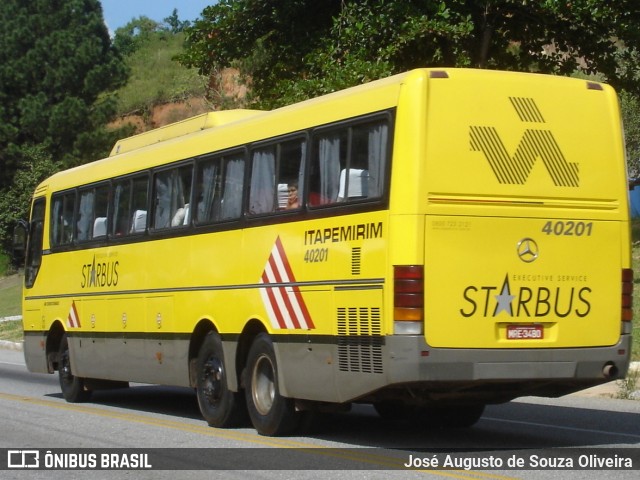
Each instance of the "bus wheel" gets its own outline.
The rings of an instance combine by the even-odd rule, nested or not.
[[[67,402],[74,403],[84,402],[90,399],[92,392],[86,389],[82,378],[77,377],[73,375],[71,368],[68,341],[66,332],[62,338],[59,350],[59,362],[58,366],[59,374],[59,380],[63,396]]]
[[[245,392],[248,410],[254,428],[262,435],[274,436],[287,434],[292,432],[297,428],[300,418],[295,409],[294,400],[280,395],[277,377],[277,367],[274,349],[271,340],[267,334],[261,333],[255,339],[249,351],[245,376]]]
[[[485,404],[473,404],[471,405],[443,406],[432,406],[421,408],[421,418],[424,425],[429,427],[444,428],[468,428],[474,425],[481,417],[485,408]]]
[[[412,420],[415,415],[415,408],[407,406],[403,403],[399,401],[386,400],[373,403],[374,408],[380,417],[385,420],[394,422],[397,421],[403,421]]]
[[[246,411],[242,395],[228,389],[227,378],[227,373],[224,365],[222,343],[220,336],[214,332],[209,332],[206,337],[199,351],[197,361],[197,398],[200,410],[204,418],[210,426],[224,428],[236,426],[244,419]]]

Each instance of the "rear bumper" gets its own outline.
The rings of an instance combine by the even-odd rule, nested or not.
[[[395,336],[387,337],[386,347],[389,351],[389,370],[393,382],[414,381],[471,381],[517,379],[588,379],[599,382],[625,378],[630,361],[631,337],[624,334],[616,345],[604,347],[568,348],[551,349],[547,348],[527,349],[451,349],[433,348],[426,344],[422,336],[403,337]],[[604,372],[606,365],[614,366],[607,377]]]
[[[500,403],[520,396],[531,395],[556,397],[627,376],[630,361],[631,335],[623,335],[616,345],[605,347],[548,349],[450,349],[432,348],[426,344],[423,337],[387,337],[386,347],[389,352],[388,375],[389,385],[374,395],[395,396],[402,390],[408,390],[426,400],[438,400],[481,401],[485,403]]]

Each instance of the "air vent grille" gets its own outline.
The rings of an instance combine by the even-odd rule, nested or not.
[[[360,275],[361,273],[361,247],[354,247],[352,250],[352,264],[351,271],[352,275]]]
[[[349,372],[379,374],[383,374],[382,349],[383,339],[381,329],[381,313],[379,308],[354,307],[338,308],[337,314],[338,318],[338,362],[340,371]]]

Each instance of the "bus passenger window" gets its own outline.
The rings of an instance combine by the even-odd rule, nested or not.
[[[192,165],[181,167],[159,172],[155,176],[154,186],[155,202],[155,208],[153,220],[153,228],[160,229],[184,226],[189,224],[190,218],[190,203],[192,176]]]
[[[197,174],[197,184],[196,201],[195,220],[197,224],[204,224],[218,219],[221,200],[221,172],[222,158],[213,159],[207,158],[198,163]]]
[[[384,177],[386,169],[388,146],[388,127],[386,122],[374,122],[352,128],[352,149],[350,157],[350,172],[348,177],[349,185],[347,198],[379,198],[383,195]]]
[[[242,209],[243,184],[244,174],[244,166],[245,162],[243,157],[225,159],[224,166],[225,167],[223,189],[219,219],[223,220],[240,218]]]
[[[311,206],[316,206],[334,203],[338,200],[340,173],[347,166],[347,129],[341,129],[341,130],[321,135],[316,138],[314,144],[314,153],[311,170],[309,202]]]
[[[107,231],[107,220],[109,196],[109,185],[103,185],[95,189],[94,217],[92,235],[93,239],[106,237]]]
[[[290,141],[284,142],[279,145],[278,177],[278,205],[280,209],[290,210],[299,208],[302,204],[304,180],[304,168],[307,142],[301,139],[297,139]]]
[[[90,229],[93,224],[94,191],[91,189],[80,193],[80,200],[78,212],[77,229],[77,235],[78,241],[86,241],[92,238]]]
[[[113,197],[114,206],[113,204],[114,217],[112,227],[112,236],[119,237],[128,234],[130,213],[131,189],[131,179],[127,179],[122,181],[114,182]]]
[[[197,187],[194,213],[195,221],[198,225],[239,218],[241,214],[242,208],[244,173],[244,157],[242,153],[214,157],[210,156],[198,162],[196,174]]]
[[[71,244],[73,240],[73,220],[75,205],[75,192],[69,192],[67,193],[54,196],[52,202],[51,227],[50,240],[52,247],[62,246]]]
[[[252,165],[249,204],[249,214],[254,215],[274,212],[276,208],[275,175],[276,147],[272,146],[273,147],[252,151]]]
[[[131,203],[129,214],[127,218],[130,219],[130,233],[141,233],[146,231],[147,221],[147,213],[149,208],[148,203],[148,196],[149,180],[147,175],[134,178],[132,182]]]
[[[80,198],[76,224],[78,241],[82,242],[100,238],[106,236],[107,228],[107,216],[109,189],[109,185],[102,185],[97,187],[91,187],[80,191]]]
[[[146,231],[146,219],[148,207],[147,204],[148,177],[146,175],[133,178],[127,178],[114,182],[113,193],[113,221],[111,235],[116,238],[136,233],[142,233]]]
[[[341,128],[327,133],[319,133],[314,140],[314,151],[311,165],[309,205],[316,206],[367,199],[381,198],[383,194],[388,153],[388,125],[386,121],[375,121]]]
[[[252,168],[248,211],[249,215],[268,214],[279,211],[295,209],[299,208],[301,195],[300,185],[304,185],[303,178],[304,159],[306,152],[306,141],[301,138],[280,142],[252,151]]]

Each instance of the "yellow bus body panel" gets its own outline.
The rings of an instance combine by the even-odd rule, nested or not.
[[[616,95],[611,88],[573,79],[505,74],[484,82],[484,72],[454,71],[445,79],[431,79],[428,86],[424,205],[427,216],[425,228],[425,334],[427,343],[435,347],[470,348],[536,348],[614,345],[620,338],[621,269],[630,267],[626,178]]]
[[[27,364],[31,371],[52,371],[57,352],[62,330],[69,334],[71,364],[74,376],[193,386],[197,352],[208,329],[221,333],[230,391],[243,389],[241,378],[250,344],[258,331],[267,331],[275,345],[281,394],[292,398],[332,402],[387,398],[376,393],[399,395],[405,386],[411,402],[415,391],[432,398],[461,400],[463,390],[473,402],[476,382],[486,387],[486,401],[504,401],[525,393],[556,394],[604,381],[603,366],[616,364],[623,375],[629,360],[630,328],[621,321],[622,270],[630,268],[629,211],[619,106],[612,88],[582,80],[502,72],[447,69],[421,69],[270,112],[241,112],[203,117],[119,142],[111,157],[56,174],[37,187],[36,198],[46,198],[42,263],[34,285],[24,290],[23,310]],[[52,247],[50,243],[51,195],[141,172],[155,172],[169,165],[197,165],[211,153],[242,152],[249,169],[251,148],[305,137],[307,150],[325,126],[345,128],[368,123],[372,115],[390,121],[390,166],[383,196],[328,206],[306,206],[297,212],[274,212],[259,218],[247,213],[233,222],[179,227],[176,231],[147,231],[143,235]],[[394,267],[408,265],[424,268],[423,322],[401,335],[394,317]],[[274,318],[275,300],[269,296],[275,287],[297,295],[297,324],[279,324]],[[287,265],[289,280],[263,282],[270,261]],[[513,381],[513,391],[500,394],[493,381]],[[556,381],[545,390],[536,390],[530,380]],[[451,382],[464,386],[445,393]]]

